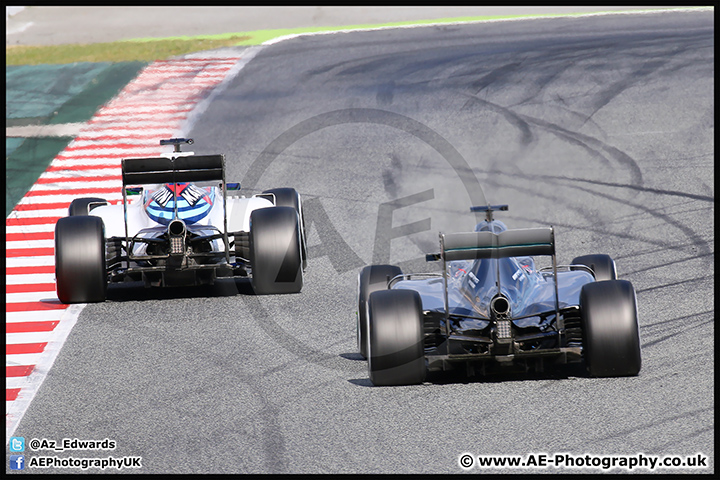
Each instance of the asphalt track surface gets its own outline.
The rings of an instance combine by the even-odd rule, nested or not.
[[[304,197],[310,248],[309,266],[301,295],[254,297],[247,282],[221,282],[212,288],[152,291],[131,287],[111,289],[107,303],[87,305],[15,434],[29,438],[114,439],[118,445],[112,456],[142,455],[143,473],[460,473],[459,455],[593,454],[604,455],[706,456],[710,466],[700,472],[714,473],[714,52],[714,28],[712,11],[551,19],[387,30],[303,37],[248,51],[254,57],[188,131],[197,153],[226,153],[229,179],[239,179],[250,192],[277,186],[295,186]],[[488,379],[435,375],[421,386],[373,388],[355,346],[356,277],[361,266],[383,260],[402,265],[408,271],[428,271],[421,257],[437,248],[437,232],[471,229],[476,219],[468,207],[481,199],[511,205],[502,218],[511,228],[554,225],[560,263],[586,253],[609,253],[616,259],[620,277],[633,281],[637,294],[644,369],[637,378],[591,379],[574,370],[540,375],[504,375]],[[531,473],[559,471],[551,468],[514,470]]]

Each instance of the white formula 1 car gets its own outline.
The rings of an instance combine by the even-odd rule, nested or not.
[[[181,143],[193,144],[193,139],[174,138],[160,141],[160,145],[174,145],[174,151],[156,158],[122,159],[123,204],[111,205],[101,198],[80,198],[73,200],[69,208],[69,216],[59,219],[55,228],[55,268],[58,298],[64,303],[102,302],[106,300],[107,284],[142,281],[147,286],[189,286],[213,283],[217,277],[249,276],[256,294],[298,293],[303,285],[303,272],[307,265],[303,212],[300,196],[294,188],[277,188],[246,198],[238,194],[239,183],[225,183],[225,155],[198,155],[180,150]]]

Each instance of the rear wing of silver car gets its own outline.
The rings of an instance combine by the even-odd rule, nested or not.
[[[488,231],[440,234],[441,253],[431,254],[426,256],[427,261],[433,261],[442,260],[447,261],[513,257],[546,255],[555,256],[554,230],[549,226],[548,228],[537,228],[506,230],[498,234]]]
[[[555,296],[555,310],[559,319],[559,299],[557,279],[557,264],[555,252],[554,231],[552,227],[535,228],[508,230],[497,233],[486,231],[466,232],[446,234],[440,234],[440,253],[427,255],[425,260],[432,261],[442,260],[443,266],[445,314],[449,316],[448,301],[448,280],[447,261],[496,259],[512,257],[551,256],[553,272]]]
[[[441,254],[443,259],[447,261],[460,260],[470,260],[492,258],[545,255],[554,256],[555,252],[553,228],[532,228],[526,229],[506,230],[498,234],[488,231],[460,233],[441,234]]]

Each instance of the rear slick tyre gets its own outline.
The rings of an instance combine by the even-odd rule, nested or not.
[[[414,290],[384,290],[375,292],[370,295],[368,306],[369,317],[368,328],[368,369],[370,379],[375,386],[409,385],[422,383],[426,374],[423,341],[423,323],[421,296]]]
[[[583,286],[580,295],[580,304],[583,340],[583,354],[588,373],[594,377],[636,376],[641,368],[641,356],[635,292],[631,283],[624,280],[611,280],[589,283]]]
[[[302,291],[303,281],[299,219],[296,210],[291,207],[269,207],[255,210],[251,213],[250,244],[250,258],[252,270],[252,286],[257,295],[295,293]]]
[[[61,302],[67,304],[101,302],[105,301],[107,289],[106,254],[105,249],[104,226],[102,219],[94,216],[80,216],[61,217],[56,224],[55,231],[55,271],[58,297]]]
[[[275,205],[280,206],[293,207],[297,212],[299,217],[301,237],[301,251],[303,263],[303,270],[307,269],[307,248],[305,234],[305,223],[301,197],[297,191],[294,188],[286,187],[276,188],[263,191],[262,194],[272,194],[275,199]]]
[[[90,215],[90,211],[95,207],[107,205],[107,201],[101,198],[91,197],[84,197],[82,198],[74,199],[71,203],[68,210],[68,216],[85,216]]]
[[[358,308],[356,320],[357,343],[358,349],[363,358],[367,358],[367,304],[370,294],[376,291],[388,289],[388,281],[394,277],[403,273],[399,267],[391,265],[371,265],[363,268],[358,277]]]
[[[574,258],[572,262],[573,265],[585,265],[593,271],[596,281],[615,280],[617,279],[616,265],[613,259],[609,255],[603,254],[595,254],[591,255],[587,255]],[[575,270],[572,267],[571,270]]]

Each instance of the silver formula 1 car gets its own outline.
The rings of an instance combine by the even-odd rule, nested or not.
[[[59,219],[55,228],[55,269],[58,299],[64,303],[104,302],[109,283],[141,281],[147,286],[189,286],[213,283],[217,277],[249,276],[256,294],[296,293],[301,290],[307,261],[302,201],[296,190],[291,188],[276,188],[248,198],[239,195],[239,183],[225,183],[225,155],[199,155],[181,151],[181,144],[193,144],[192,139],[175,138],[160,141],[160,145],[173,145],[173,151],[156,158],[122,159],[123,205],[111,205],[102,198],[81,198],[73,200],[69,208],[69,216]]]
[[[442,261],[442,273],[405,274],[395,265],[373,265],[363,268],[358,279],[357,335],[359,352],[367,359],[370,380],[376,385],[402,385],[422,383],[428,371],[459,369],[470,375],[517,369],[523,371],[542,371],[545,365],[584,362],[589,375],[599,377],[637,375],[641,367],[641,360],[635,290],[629,281],[617,279],[615,263],[608,255],[588,255],[575,258],[570,265],[557,265],[553,228],[509,229],[492,215],[494,211],[507,210],[507,205],[487,205],[470,209],[486,212],[486,220],[478,224],[473,232],[440,234],[440,252],[426,256],[427,261]],[[551,256],[551,265],[537,269],[534,256]]]

